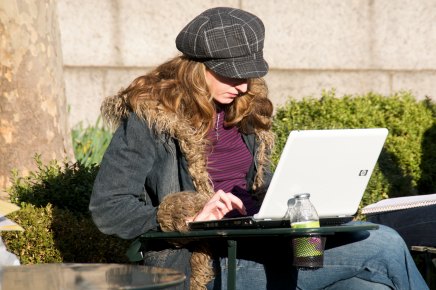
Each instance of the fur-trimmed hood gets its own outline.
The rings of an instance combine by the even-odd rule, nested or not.
[[[114,128],[117,127],[122,119],[127,117],[132,111],[143,120],[146,120],[149,125],[158,134],[166,134],[178,140],[181,149],[188,163],[188,170],[192,177],[197,192],[210,196],[214,193],[207,170],[206,150],[208,143],[190,124],[186,119],[181,118],[174,113],[167,110],[155,100],[147,100],[139,103],[137,107],[132,110],[127,103],[127,100],[122,96],[117,95],[106,98],[101,107],[101,112],[104,120]],[[257,163],[258,167],[253,189],[261,188],[263,184],[263,176],[265,168],[270,165],[270,160],[269,156],[274,144],[274,135],[271,131],[259,130],[255,130],[256,140],[258,144],[256,155]]]

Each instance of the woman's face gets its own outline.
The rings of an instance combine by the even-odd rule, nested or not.
[[[247,91],[248,87],[248,79],[239,79],[224,77],[219,75],[208,69],[207,68],[205,76],[207,85],[212,96],[215,101],[221,104],[228,104],[233,103],[234,99],[238,97]]]

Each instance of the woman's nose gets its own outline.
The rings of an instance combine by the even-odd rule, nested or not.
[[[236,85],[235,87],[238,91],[240,93],[245,93],[247,91],[248,87],[248,85],[246,81],[244,82],[242,82]]]

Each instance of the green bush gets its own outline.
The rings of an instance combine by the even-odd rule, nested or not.
[[[111,131],[106,127],[101,124],[101,120],[102,119],[98,118],[95,125],[91,126],[84,127],[82,123],[80,123],[74,127],[71,131],[72,135],[72,139],[74,150],[75,158],[85,165],[99,164],[101,161],[105,151],[110,142],[112,135]]]
[[[390,96],[383,96],[372,93],[361,96],[345,96],[337,99],[334,91],[323,92],[321,99],[307,98],[300,100],[289,99],[286,104],[276,109],[273,128],[277,136],[276,146],[272,163],[276,164],[290,130],[314,129],[359,128],[384,127],[390,131],[385,145],[367,188],[361,206],[375,202],[383,198],[432,193],[436,191],[436,104],[429,100],[417,101],[409,92],[403,92]]]
[[[57,262],[127,262],[125,252],[131,242],[101,234],[93,223],[88,210],[89,198],[102,154],[106,148],[111,134],[97,125],[88,129],[77,129],[74,141],[77,163],[71,164],[66,162],[59,164],[56,160],[44,166],[36,156],[37,170],[22,178],[15,171],[12,186],[8,189],[12,201],[21,206],[21,210],[8,216],[24,228],[25,232],[2,232],[2,238],[9,250],[17,255],[23,264]],[[354,128],[385,127],[389,129],[389,136],[367,188],[361,206],[378,201],[382,198],[436,192],[436,105],[429,100],[418,101],[409,93],[401,93],[387,97],[371,93],[363,96],[345,96],[337,99],[333,91],[324,93],[320,99],[308,98],[299,101],[291,99],[284,105],[276,109],[273,126],[277,139],[272,163],[276,163],[290,130],[300,129]],[[85,152],[82,156],[76,152]]]
[[[59,249],[56,248],[56,243],[53,236],[53,231],[51,227],[52,219],[52,208],[49,204],[47,207],[39,208],[29,204],[22,204],[20,211],[10,214],[8,217],[22,226],[25,230],[25,232],[2,232],[2,238],[6,245],[8,250],[16,254],[19,258],[22,264],[48,263],[53,262],[62,262],[62,255]]]
[[[85,214],[88,213],[89,198],[91,193],[93,183],[98,171],[98,165],[85,165],[79,161],[73,164],[67,162],[60,164],[54,160],[47,165],[42,164],[40,157],[36,154],[35,159],[37,170],[34,172],[30,172],[28,176],[20,177],[17,171],[12,173],[12,181],[13,185],[9,191],[11,201],[16,204],[29,203],[39,207],[44,207],[49,203],[58,208],[63,209],[67,209],[72,212]]]
[[[2,237],[8,249],[17,255],[23,264],[58,262],[128,262],[125,254],[130,242],[102,234],[95,226],[88,210],[89,200],[94,180],[98,169],[96,165],[86,166],[79,162],[73,164],[65,163],[61,165],[56,161],[44,166],[36,155],[37,171],[31,173],[25,177],[20,177],[16,171],[13,175],[12,186],[8,189],[11,201],[21,206],[20,210],[7,216],[22,226],[26,230],[22,232],[3,232]]]

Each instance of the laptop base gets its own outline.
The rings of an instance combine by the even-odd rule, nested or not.
[[[190,230],[199,230],[222,229],[233,229],[256,228],[277,228],[290,227],[290,220],[256,220],[251,217],[238,217],[236,218],[227,218],[220,220],[202,221],[189,223]],[[352,216],[347,217],[342,217],[320,218],[320,226],[334,226],[341,225],[353,220]]]

